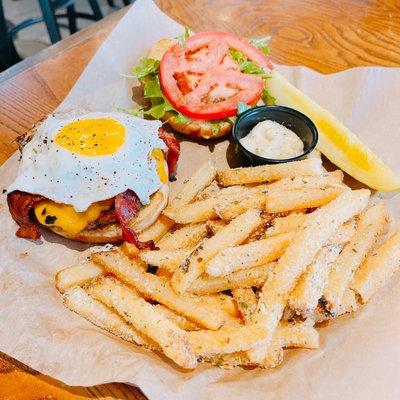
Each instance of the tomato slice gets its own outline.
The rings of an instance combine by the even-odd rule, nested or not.
[[[235,35],[224,32],[203,32],[190,37],[186,42],[184,48],[177,44],[171,47],[164,55],[160,64],[159,74],[161,87],[165,96],[175,109],[188,117],[206,120],[221,119],[236,115],[238,102],[243,102],[253,106],[260,99],[264,86],[263,80],[260,76],[240,72],[239,66],[229,55],[229,50],[233,49],[239,51],[256,64],[267,72],[273,68],[271,61],[259,50]]]

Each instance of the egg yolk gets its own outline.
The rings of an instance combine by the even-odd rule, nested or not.
[[[110,209],[114,200],[110,198],[110,200],[101,201],[93,204],[84,212],[76,212],[72,205],[62,204],[57,203],[50,200],[45,200],[37,204],[34,208],[35,215],[37,219],[42,225],[59,227],[69,234],[76,235],[85,229],[90,223],[95,221],[100,215],[102,211]]]
[[[158,148],[157,148],[152,151],[151,156],[152,158],[156,160],[156,163],[157,173],[159,177],[161,182],[165,184],[166,183],[168,182],[168,174],[165,167],[165,161],[164,154],[162,150]]]
[[[76,120],[70,123],[61,128],[56,135],[55,142],[58,146],[62,147],[71,152],[82,155],[89,156],[101,156],[113,154],[122,146],[125,140],[125,128],[122,124],[115,120],[110,118],[93,118],[89,119]]]

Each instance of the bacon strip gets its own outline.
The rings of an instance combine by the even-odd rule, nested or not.
[[[31,218],[30,213],[34,206],[39,202],[45,198],[39,195],[31,194],[19,191],[13,191],[7,195],[7,200],[10,212],[13,218],[20,226],[15,235],[22,238],[37,240],[41,237],[41,235],[36,225],[32,222]]]
[[[173,134],[169,133],[162,128],[159,128],[159,137],[163,140],[166,145],[168,149],[167,161],[170,177],[175,171],[176,167],[180,154],[180,143]]]
[[[121,226],[123,239],[128,242],[133,244],[140,250],[148,248],[154,251],[155,247],[154,243],[152,240],[144,242],[141,242],[138,238],[137,234],[129,227],[130,222],[132,221],[140,207],[140,202],[136,194],[131,190],[129,189],[122,193],[118,194],[115,198],[115,206],[116,216]]]

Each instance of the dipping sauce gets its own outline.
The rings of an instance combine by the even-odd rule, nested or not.
[[[255,125],[248,135],[240,139],[240,143],[249,151],[261,157],[272,159],[288,159],[302,154],[304,150],[304,145],[302,141],[293,131],[274,121],[270,120],[265,120]]]

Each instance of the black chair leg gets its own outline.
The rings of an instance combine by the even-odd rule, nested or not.
[[[107,0],[108,5],[113,8],[116,8],[116,6],[114,2],[114,0]],[[130,5],[132,2],[132,0],[123,0],[123,3],[126,7],[126,5]]]
[[[99,5],[97,1],[98,0],[88,0],[93,12],[94,19],[96,20],[100,20],[103,18],[103,14],[102,13]]]
[[[77,26],[77,22],[74,5],[72,3],[71,5],[67,7],[67,12],[68,26],[71,34],[73,34],[77,32],[78,30]]]
[[[50,39],[53,44],[61,40],[62,39],[59,27],[56,20],[53,8],[49,0],[39,0],[39,3],[49,35]]]
[[[11,37],[8,34],[8,30],[3,8],[1,0],[0,1],[0,70],[8,68],[15,64],[21,60],[16,50]]]

